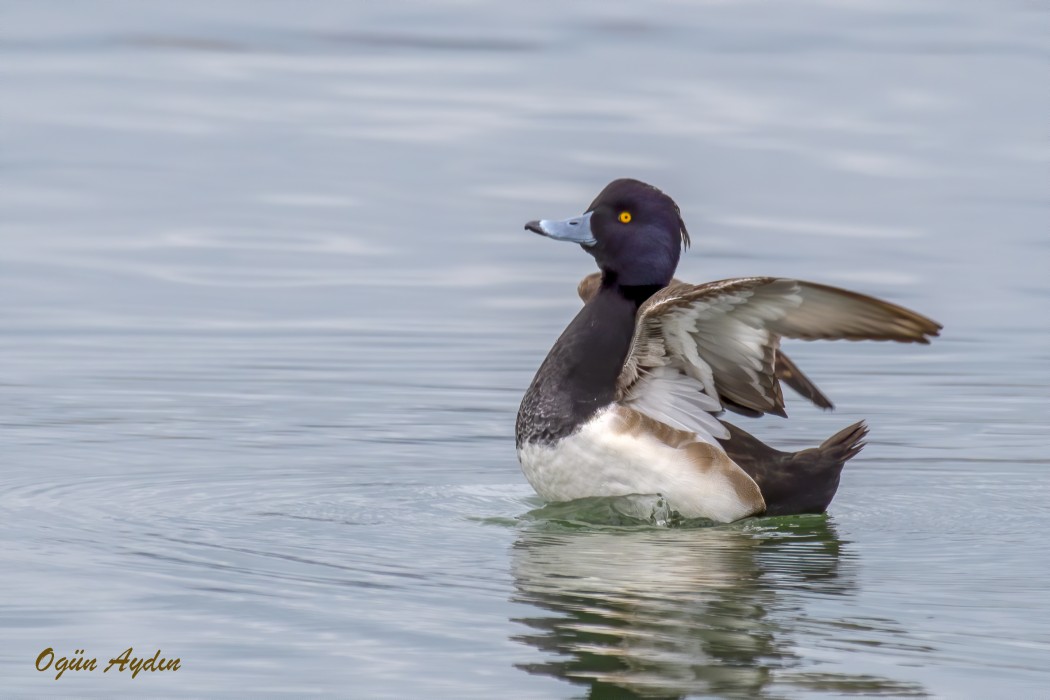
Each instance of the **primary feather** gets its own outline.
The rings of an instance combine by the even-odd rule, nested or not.
[[[784,404],[776,369],[780,337],[803,339],[889,340],[926,343],[939,333],[940,325],[910,310],[872,297],[824,285],[784,278],[754,277],[723,280],[700,285],[673,284],[657,292],[639,308],[631,349],[618,380],[618,394],[624,401],[647,405],[646,393],[657,391],[655,375],[666,384],[668,373],[654,374],[654,369],[673,369],[676,383],[690,386],[724,405],[731,404],[758,413],[784,414]]]

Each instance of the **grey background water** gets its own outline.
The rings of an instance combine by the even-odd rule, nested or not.
[[[0,10],[0,682],[4,695],[254,696],[315,693],[362,697],[832,696],[853,693],[952,697],[1029,696],[1049,686],[1050,280],[1050,16],[1044,3],[1020,0],[571,3],[112,2],[5,4]],[[518,400],[551,343],[576,310],[575,281],[592,269],[589,257],[521,230],[525,219],[575,215],[610,178],[634,176],[659,185],[680,202],[695,242],[679,272],[693,281],[771,273],[847,286],[920,309],[946,325],[932,347],[791,343],[792,356],[838,404],[833,414],[790,401],[790,417],[747,424],[775,446],[805,448],[861,417],[871,422],[871,444],[849,467],[829,515],[681,530],[615,525],[599,512],[542,510],[515,463],[512,431]],[[128,647],[183,660],[177,674],[38,673],[33,661],[44,648],[107,659]]]

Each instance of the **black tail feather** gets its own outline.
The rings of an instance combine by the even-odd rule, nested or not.
[[[736,426],[723,421],[731,436],[720,442],[731,458],[753,478],[758,485],[766,502],[766,515],[781,515],[824,512],[836,493],[842,469],[846,461],[857,455],[865,444],[864,440],[868,431],[863,421],[847,427],[826,440],[818,447],[791,453],[776,450]]]

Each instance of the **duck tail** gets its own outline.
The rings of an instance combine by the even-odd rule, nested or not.
[[[821,452],[823,458],[835,461],[841,469],[845,462],[857,455],[866,444],[865,439],[868,434],[868,429],[864,421],[860,421],[840,431],[823,442],[817,451]]]
[[[782,515],[824,512],[836,493],[842,469],[847,461],[857,455],[865,444],[864,440],[869,430],[862,420],[840,431],[826,440],[818,447],[791,453],[776,450],[732,424],[724,423],[730,433],[729,438],[720,441],[729,456],[756,481],[766,502],[766,515]]]

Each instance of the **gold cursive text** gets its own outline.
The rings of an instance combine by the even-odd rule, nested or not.
[[[129,647],[111,660],[103,670],[103,674],[114,668],[119,672],[130,671],[133,679],[142,671],[156,672],[177,671],[181,668],[181,658],[167,659],[161,656],[161,650],[157,650],[151,658],[141,658],[133,656],[133,647]],[[48,647],[38,655],[35,666],[38,671],[43,672],[53,669],[56,673],[55,680],[60,679],[66,671],[95,671],[97,667],[97,658],[84,658],[84,649],[76,649],[73,655],[56,658],[52,647]]]

